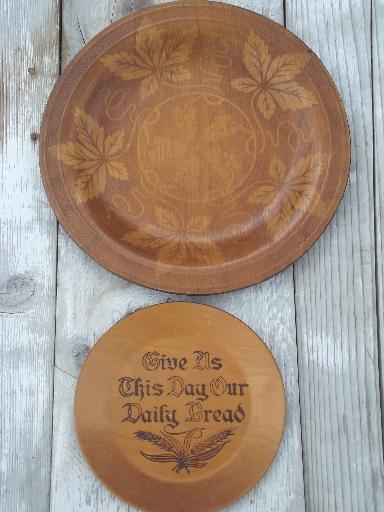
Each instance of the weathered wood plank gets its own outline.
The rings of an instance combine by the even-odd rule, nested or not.
[[[374,174],[375,176],[374,191],[376,231],[376,247],[377,291],[377,307],[379,347],[381,362],[380,368],[381,372],[381,402],[382,408],[384,403],[384,377],[383,373],[384,365],[384,250],[384,148],[384,33],[382,29],[384,22],[384,0],[373,0],[372,25],[373,35],[372,33],[373,68],[372,72],[373,78],[374,139]],[[384,410],[382,410],[382,429],[384,424]]]
[[[58,1],[18,1],[17,6],[10,0],[0,2],[0,51],[1,55],[0,82],[0,278],[0,362],[0,511],[5,512],[13,511],[24,512],[45,512],[49,509],[53,359],[55,303],[56,247],[57,224],[46,199],[40,179],[38,160],[38,134],[43,107],[58,73],[58,44],[59,40]]]
[[[179,300],[184,298],[146,289],[112,275],[92,261],[73,244],[64,233],[60,231],[59,245],[58,300],[56,353],[55,392],[52,489],[51,510],[63,512],[75,511],[130,510],[110,494],[93,476],[80,455],[73,429],[73,397],[77,376],[88,351],[102,334],[124,315],[140,307],[164,301],[168,299]],[[285,436],[276,460],[265,478],[247,496],[231,507],[231,511],[286,511],[299,512],[304,510],[296,346],[295,342],[294,301],[292,268],[259,286],[227,294],[208,297],[189,297],[185,299],[207,303],[220,307],[234,314],[246,322],[260,334],[272,350],[282,371],[287,393],[288,411]],[[128,11],[127,2],[92,2],[81,0],[65,0],[63,4],[63,50],[64,65],[79,50],[83,43],[105,26]],[[283,10],[281,0],[260,2],[238,1],[237,4],[257,10],[281,22],[283,18]],[[134,1],[131,6],[137,8],[160,2]]]
[[[372,120],[370,67],[371,57],[370,24],[370,5],[368,1],[324,0],[309,2],[302,0],[287,0],[287,27],[301,37],[323,60],[341,92],[350,122],[352,146],[352,162],[350,180],[343,202],[330,226],[315,246],[295,266],[299,366],[306,500],[308,511],[371,511],[384,509],[382,446],[380,418],[379,383],[375,301],[375,243],[374,238]]]

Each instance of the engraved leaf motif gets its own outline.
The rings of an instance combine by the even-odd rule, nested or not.
[[[257,108],[267,121],[274,115],[277,105],[284,110],[297,110],[307,108],[317,103],[315,95],[303,86],[296,82],[295,77],[301,72],[310,59],[309,53],[299,52],[289,53],[272,58],[267,43],[251,30],[244,45],[243,56],[243,62],[251,77],[243,77],[235,79],[231,82],[232,87],[240,92],[257,97]]]
[[[249,195],[248,200],[249,204],[259,204],[266,207],[263,213],[266,220],[268,230],[273,234],[277,233],[292,220],[292,218],[297,210],[306,210],[316,194],[316,178],[320,173],[325,172],[329,161],[329,155],[321,153],[312,153],[300,159],[293,165],[287,169],[279,158],[275,157],[271,159],[268,170],[268,178],[258,185],[254,191]]]
[[[158,90],[159,84],[157,78],[153,75],[151,74],[142,80],[140,84],[139,92],[141,97],[143,98],[149,96],[153,94]]]
[[[220,263],[223,259],[223,255],[219,249],[214,243],[210,242],[206,242],[204,243],[197,244],[192,243],[188,246],[189,252],[194,260],[205,263],[209,265],[214,265]]]
[[[276,107],[276,103],[272,95],[267,91],[263,91],[258,95],[257,105],[260,111],[267,120],[271,118],[275,111]]]
[[[287,181],[290,187],[290,199],[295,206],[304,210],[307,208],[313,194],[314,189],[313,176],[318,176],[321,172],[326,170],[330,156],[319,153],[315,154],[311,154],[300,159],[296,166],[290,169],[287,174]]]
[[[316,100],[312,92],[294,82],[289,83],[281,83],[270,87],[270,93],[282,109],[297,110],[309,107],[316,103]]]
[[[197,33],[195,29],[181,30],[175,35],[164,36],[153,26],[143,26],[138,31],[135,42],[135,48],[126,52],[118,52],[106,55],[100,61],[117,76],[125,80],[134,80],[141,79],[139,90],[140,97],[144,98],[152,95],[158,90],[160,81],[174,83],[185,82],[192,78],[191,72],[182,64],[188,61],[195,42]]]
[[[151,75],[151,69],[149,65],[144,62],[140,56],[132,52],[120,52],[111,54],[104,56],[100,61],[115,74],[124,80],[130,80],[143,78]]]
[[[252,31],[249,34],[245,44],[243,55],[243,60],[246,67],[251,76],[254,78],[257,84],[261,83],[266,75],[269,66],[271,61],[271,57],[269,51],[268,46],[262,38]]]
[[[261,204],[265,205],[273,201],[276,195],[276,187],[272,184],[259,185],[256,190],[248,197],[248,202],[252,204]]]
[[[131,245],[136,247],[147,248],[154,250],[157,262],[165,264],[177,264],[186,263],[192,261],[203,264],[214,264],[223,261],[223,256],[219,248],[212,242],[204,240],[201,236],[211,223],[211,218],[203,215],[199,216],[195,216],[187,220],[180,219],[171,211],[162,207],[157,207],[154,212],[157,225],[160,229],[160,234],[155,233],[152,226],[147,225],[140,229],[129,232],[123,235],[122,239]],[[156,271],[162,273],[167,271],[167,266],[159,266]]]
[[[104,149],[103,147],[104,141],[104,130],[95,119],[84,111],[76,107],[75,114],[75,123],[77,135],[78,138],[83,147],[96,154],[96,155],[102,153]]]
[[[165,68],[162,73],[162,77],[166,80],[170,82],[182,82],[186,81],[191,80],[192,76],[191,72],[182,65],[173,65]]]
[[[129,179],[129,175],[127,170],[124,164],[116,160],[111,160],[106,162],[106,168],[109,174],[113,177],[120,180],[125,181]]]
[[[299,74],[308,62],[310,57],[309,54],[295,52],[277,56],[271,63],[267,72],[266,77],[270,85],[278,84],[285,81],[289,81],[298,74]]]
[[[104,144],[105,153],[110,157],[111,157],[115,155],[121,151],[123,145],[125,133],[124,130],[119,130],[107,136],[105,140],[105,146]]]
[[[158,262],[165,263],[179,264],[187,259],[187,253],[185,244],[178,244],[177,241],[171,239],[167,239],[163,245],[158,249],[156,256]],[[160,274],[166,272],[166,267],[157,267],[157,273]]]
[[[258,89],[258,85],[253,79],[245,77],[241,78],[235,79],[231,82],[232,87],[241,92],[246,93],[252,93],[257,91]]]
[[[104,129],[92,116],[77,107],[74,114],[75,135],[75,141],[61,143],[51,148],[63,164],[76,170],[81,171],[76,179],[75,196],[76,202],[81,203],[96,198],[105,191],[108,175],[121,180],[129,180],[129,174],[124,164],[119,161],[119,154],[123,148],[125,134],[124,130],[119,130],[110,134],[105,138]]]
[[[283,181],[285,173],[285,168],[283,163],[278,157],[274,156],[273,156],[270,162],[269,167],[269,175],[276,181]]]
[[[289,223],[293,215],[294,211],[290,202],[287,197],[286,200],[282,200],[281,204],[272,204],[267,207],[265,214],[267,220],[266,224],[269,231],[272,235],[276,234],[282,231]]]
[[[148,247],[153,249],[157,249],[161,247],[163,243],[161,239],[154,238],[153,234],[141,229],[135,230],[125,234],[122,236],[122,240],[126,241],[137,247]]]
[[[104,192],[106,184],[107,178],[106,166],[101,164],[96,170],[92,168],[82,171],[76,180],[76,186],[75,195],[77,202],[84,202],[97,197],[100,193]]]
[[[56,150],[58,158],[64,164],[77,170],[82,170],[87,169],[93,167],[98,160],[96,155],[77,143],[67,142],[69,143],[61,143],[51,149]]]
[[[158,65],[160,60],[161,50],[161,46],[162,40],[158,31],[155,27],[151,26],[145,27],[144,22],[143,25],[137,33],[136,38],[136,44],[135,46],[137,54],[150,68],[152,64]],[[146,23],[148,24],[149,20],[147,18]]]
[[[186,62],[188,60],[197,36],[197,32],[195,28],[188,30],[182,29],[176,36],[168,38],[164,42],[160,62],[169,66]]]

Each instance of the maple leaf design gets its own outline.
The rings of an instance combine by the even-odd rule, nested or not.
[[[135,48],[127,52],[122,51],[104,56],[100,61],[113,73],[124,80],[141,80],[139,92],[141,98],[147,97],[154,94],[158,90],[160,82],[180,83],[192,79],[191,73],[183,64],[188,61],[196,39],[197,34],[196,29],[182,30],[177,34],[166,38],[153,26],[145,26],[147,22],[143,22],[143,25],[136,35]]]
[[[259,204],[265,206],[264,215],[267,223],[267,227],[271,234],[276,234],[289,223],[297,210],[306,211],[308,207],[318,192],[316,186],[316,177],[320,174],[326,171],[329,160],[329,155],[321,153],[314,153],[300,159],[292,168],[287,169],[279,158],[273,157],[270,162],[268,172],[269,178],[263,181],[248,197],[248,203],[253,204]]]
[[[297,52],[289,53],[272,58],[267,43],[259,36],[251,30],[245,43],[243,54],[243,62],[251,76],[234,79],[231,84],[234,89],[246,94],[252,94],[257,100],[257,107],[265,119],[269,120],[275,112],[277,105],[284,110],[298,110],[310,107],[318,102],[313,93],[295,81],[295,77],[299,74],[308,62],[310,57],[309,53]]]
[[[83,110],[76,108],[74,117],[75,135],[74,142],[68,142],[60,143],[52,147],[59,160],[65,165],[79,171],[76,181],[75,192],[76,202],[81,203],[96,198],[105,190],[108,175],[120,180],[128,180],[129,176],[125,165],[119,161],[119,155],[123,146],[125,134],[125,130],[118,130],[105,137],[103,127],[90,115]]]
[[[222,254],[218,247],[213,243],[202,239],[202,235],[209,226],[211,221],[209,217],[200,215],[192,217],[186,221],[183,220],[179,221],[175,214],[169,210],[161,207],[156,207],[155,214],[157,224],[160,229],[160,234],[155,236],[152,226],[145,226],[140,229],[132,231],[123,235],[122,239],[132,245],[138,247],[143,247],[155,250],[157,263],[176,265],[193,261],[198,263],[211,265],[221,262],[223,258]],[[167,272],[166,266],[160,266],[156,269],[158,273]]]

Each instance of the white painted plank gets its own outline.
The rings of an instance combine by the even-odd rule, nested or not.
[[[382,28],[384,25],[384,0],[373,0],[372,26],[373,34],[372,38],[373,42],[372,48],[373,54],[373,94],[374,124],[375,128],[374,133],[374,143],[375,151],[374,156],[375,192],[374,196],[375,204],[376,236],[377,304],[379,346],[381,362],[381,403],[383,408],[384,398],[384,377],[383,373],[384,363],[384,255],[384,139],[384,33]],[[384,412],[382,409],[382,426],[384,421]]]
[[[352,145],[352,162],[350,179],[344,200],[330,226],[312,250],[295,265],[299,366],[306,502],[309,511],[377,511],[384,510],[382,444],[380,417],[378,355],[375,302],[375,247],[374,234],[372,121],[370,69],[371,55],[370,26],[370,3],[363,0],[319,0],[313,3],[302,0],[287,0],[287,27],[301,37],[322,59],[334,78],[343,98],[349,119]]]
[[[45,512],[49,509],[53,359],[55,304],[56,247],[57,224],[46,199],[40,179],[38,160],[38,133],[44,104],[58,74],[58,2],[18,0],[17,7],[12,0],[3,0],[0,4],[0,51],[1,55],[0,82],[0,337],[0,511],[5,512]]]
[[[70,512],[130,510],[111,495],[93,476],[80,455],[73,429],[73,397],[77,376],[88,350],[107,329],[126,314],[140,307],[167,300],[171,295],[147,289],[116,277],[93,262],[60,230],[59,244],[58,301],[56,355],[57,370],[55,380],[54,436],[51,511],[56,512]],[[233,512],[260,511],[283,511],[302,512],[304,508],[296,346],[295,341],[294,302],[292,268],[261,285],[232,293],[207,297],[190,297],[186,299],[216,305],[234,314],[246,322],[260,334],[272,350],[282,371],[287,393],[287,424],[282,446],[274,463],[265,478],[245,497],[228,509]],[[83,43],[105,26],[127,12],[127,2],[93,2],[81,0],[63,0],[64,65],[79,50]],[[283,9],[280,0],[265,2],[240,1],[236,3],[268,15],[281,22],[283,17]],[[133,1],[132,6],[137,8],[156,3],[145,1]],[[172,296],[173,300],[181,300],[182,296]]]

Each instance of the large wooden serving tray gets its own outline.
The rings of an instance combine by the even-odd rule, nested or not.
[[[105,267],[126,278],[153,288],[182,293],[209,293],[226,291],[262,281],[288,266],[310,247],[326,227],[340,202],[347,181],[350,159],[350,142],[345,113],[337,90],[322,63],[302,41],[276,23],[246,10],[214,2],[197,1],[165,4],[138,12],[112,25],[90,41],[68,66],[58,82],[48,102],[41,131],[41,166],[43,179],[51,205],[64,228],[83,250]]]
[[[237,319],[218,309],[203,305],[178,302],[149,307],[126,317],[105,334],[91,352],[82,370],[77,386],[75,400],[76,427],[81,449],[93,471],[112,492],[139,509],[151,512],[207,512],[224,507],[247,492],[267,471],[278,448],[284,428],[285,412],[284,389],[278,368],[269,350],[253,331]]]

